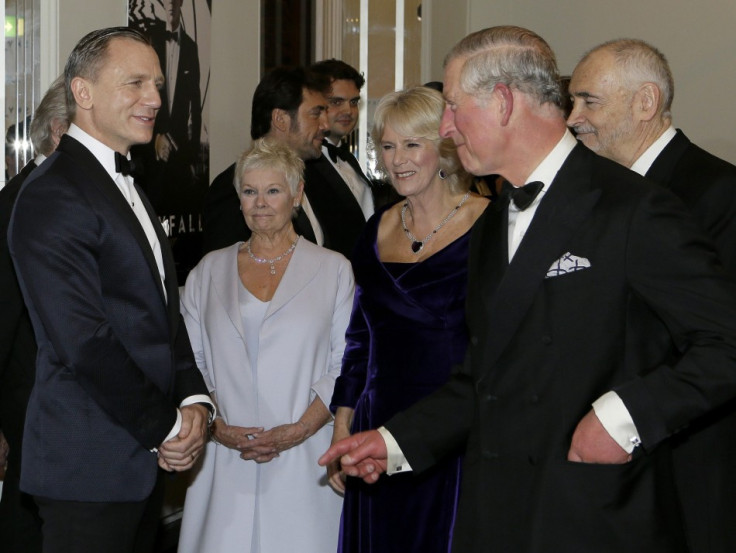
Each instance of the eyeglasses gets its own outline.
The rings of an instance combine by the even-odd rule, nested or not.
[[[358,107],[360,103],[360,99],[359,97],[348,99],[343,98],[339,97],[328,97],[328,102],[329,106],[338,108],[342,106],[347,101],[351,107]]]

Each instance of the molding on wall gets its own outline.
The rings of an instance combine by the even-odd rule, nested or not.
[[[62,70],[60,68],[62,62],[59,58],[59,0],[45,0],[40,3],[40,86],[41,90],[46,91]]]
[[[315,49],[315,59],[318,61],[331,58],[342,59],[342,50],[343,38],[342,34],[343,20],[343,13],[342,0],[318,0],[316,7],[316,37],[322,37],[322,40],[316,40]]]

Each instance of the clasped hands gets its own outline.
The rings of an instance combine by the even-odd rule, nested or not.
[[[362,478],[366,483],[374,483],[387,468],[387,447],[381,435],[376,429],[352,435],[335,442],[317,461],[323,467],[339,462],[339,468],[345,475]],[[631,461],[631,456],[614,441],[600,422],[592,409],[579,422],[572,437],[567,457],[567,461],[595,464],[621,464]],[[328,470],[332,482],[335,468]]]
[[[206,442],[207,430],[207,425],[209,417],[209,410],[202,404],[193,404],[180,408],[182,423],[179,433],[173,438],[163,443],[158,449],[158,463],[161,468],[170,472],[179,472],[187,470],[193,466],[197,458],[201,453]]]
[[[258,463],[266,463],[278,457],[280,453],[304,442],[310,435],[307,426],[301,421],[277,426],[268,430],[261,427],[244,427],[226,424],[223,419],[218,418],[213,425],[213,436],[216,441],[226,447],[239,451],[242,460],[252,460]]]

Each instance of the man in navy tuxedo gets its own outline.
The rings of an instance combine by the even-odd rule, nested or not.
[[[576,133],[579,140],[594,151],[625,166],[670,190],[683,200],[715,243],[721,261],[732,275],[736,275],[736,167],[693,144],[681,130],[674,130],[671,113],[674,85],[672,74],[665,56],[657,49],[641,40],[621,39],[604,43],[587,52],[573,72],[570,88],[574,106],[567,123]],[[710,553],[729,553],[736,550],[736,485],[736,402],[730,402],[681,433],[674,443],[673,460],[688,535],[694,551]]]
[[[165,235],[151,206],[131,178],[128,155],[132,145],[150,142],[161,99],[158,91],[164,80],[156,53],[142,34],[125,26],[90,32],[74,47],[64,70],[70,127],[49,159],[29,176],[17,198],[9,229],[9,246],[38,346],[35,383],[29,401],[24,432],[21,489],[35,497],[43,523],[44,552],[106,551],[113,552],[149,551],[153,545],[160,503],[160,468],[181,472],[193,466],[204,445],[208,420],[215,412],[202,377],[197,368],[181,316],[174,265]]]
[[[511,184],[475,224],[470,245],[467,322],[470,336],[466,358],[443,388],[387,422],[385,428],[359,433],[337,443],[319,460],[323,465],[340,459],[344,473],[374,483],[382,472],[423,471],[459,448],[464,449],[463,482],[452,547],[455,552],[595,553],[682,553],[693,550],[684,531],[672,467],[672,440],[681,429],[736,398],[736,284],[719,262],[711,242],[679,199],[663,188],[578,144],[566,126],[555,56],[544,39],[526,29],[502,25],[473,33],[459,42],[446,58],[444,88],[447,103],[440,132],[454,141],[464,167],[474,175],[499,174]],[[700,470],[707,471],[715,460],[712,452]]]

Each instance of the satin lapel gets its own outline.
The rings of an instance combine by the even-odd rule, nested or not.
[[[673,138],[656,158],[647,172],[645,176],[649,179],[657,183],[666,187],[672,182],[675,170],[679,159],[684,155],[691,143],[682,131],[678,130]]]
[[[136,189],[150,219],[157,236],[160,245],[164,267],[164,282],[166,290],[167,310],[171,330],[175,330],[178,323],[179,305],[179,299],[178,282],[176,274],[176,267],[172,252],[169,245],[169,240],[156,214],[154,209],[140,186],[136,184]],[[150,266],[149,252],[153,262],[153,268],[156,278],[156,282],[160,284],[160,278],[154,256],[147,239],[146,240],[147,250],[145,250],[146,258]],[[163,290],[160,285],[159,288],[163,296]]]
[[[356,198],[337,170],[323,155],[318,159],[308,162],[318,180],[311,179],[307,173],[305,185],[305,191],[312,207],[320,222],[330,219],[335,206],[340,206],[340,210],[349,212],[349,216],[365,223],[365,217]]]
[[[300,239],[284,274],[265,314],[264,321],[275,314],[303,289],[316,275],[320,266],[319,251],[314,250],[319,247]]]
[[[88,180],[95,183],[109,201],[113,209],[124,221],[126,226],[142,250],[152,276],[161,295],[162,303],[164,300],[163,288],[153,252],[143,229],[137,217],[115,183],[90,151],[68,135],[64,135],[57,149],[72,156],[80,169],[85,173]],[[152,211],[150,206],[145,199],[144,204],[150,216]],[[161,226],[155,219],[154,229]],[[174,296],[177,300],[178,307],[178,291],[174,291]],[[162,252],[167,248],[166,244],[162,242]],[[176,282],[174,271],[173,283]],[[139,188],[139,195],[143,196]]]
[[[587,219],[600,196],[600,190],[591,188],[592,162],[594,154],[582,151],[583,146],[577,146],[556,176],[550,192],[544,196],[526,233],[512,261],[506,270],[488,305],[487,331],[482,366],[487,369],[492,366],[516,333],[519,326],[528,312],[546,276],[548,268],[569,249],[570,240],[583,221]],[[480,380],[488,376],[487,371]]]

